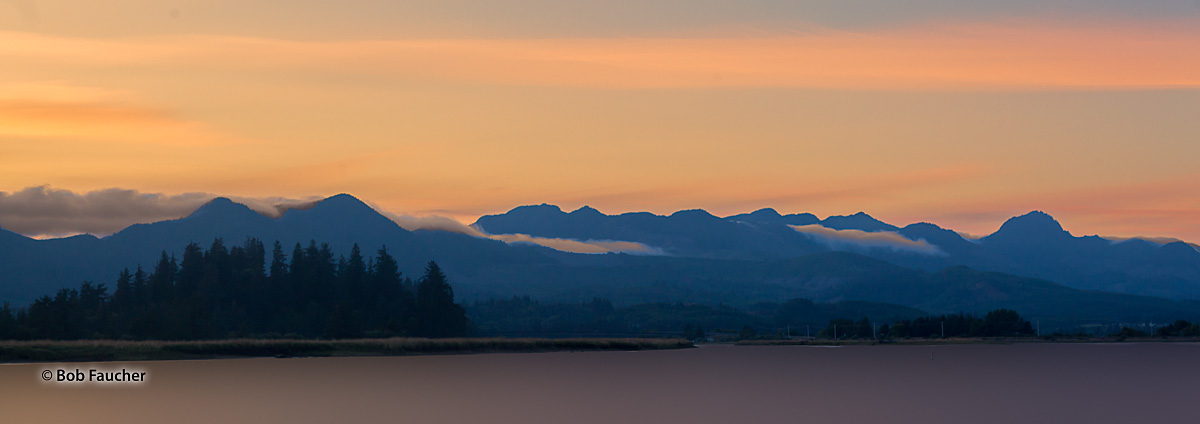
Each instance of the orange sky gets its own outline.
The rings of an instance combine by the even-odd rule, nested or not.
[[[481,18],[446,20],[401,28],[350,15],[317,23],[290,15],[273,22],[264,8],[249,5],[244,13],[264,19],[255,27],[185,1],[172,19],[164,8],[150,20],[138,8],[67,9],[52,3],[0,12],[0,73],[0,192],[44,185],[81,192],[114,187],[160,193],[202,192],[245,197],[304,197],[348,192],[396,213],[445,215],[466,222],[522,204],[553,202],[569,210],[587,204],[609,213],[704,208],[720,216],[768,207],[823,216],[864,211],[898,225],[925,220],[970,233],[991,233],[1008,217],[1036,209],[1048,211],[1076,234],[1171,236],[1200,241],[1200,142],[1200,119],[1200,15],[1069,19],[1052,16],[963,15],[879,23],[719,22],[607,33],[604,27],[571,31],[543,22],[524,32]]]

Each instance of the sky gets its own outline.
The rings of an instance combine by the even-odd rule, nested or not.
[[[51,197],[159,202],[179,217],[213,194],[241,199],[302,201],[347,192],[397,215],[439,215],[465,223],[524,204],[553,203],[569,211],[587,204],[609,214],[703,208],[720,217],[771,206],[782,213],[810,212],[822,217],[863,211],[896,225],[926,221],[971,234],[991,234],[1008,218],[1034,210],[1048,211],[1076,235],[1165,236],[1200,242],[1200,118],[1200,1],[727,1],[587,2],[572,0],[448,1],[0,0],[0,199],[10,211],[43,213],[18,201]],[[156,219],[131,206],[86,209],[120,222]],[[47,234],[72,230],[32,225]]]

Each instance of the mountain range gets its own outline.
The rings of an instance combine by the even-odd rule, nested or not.
[[[898,228],[862,213],[820,219],[810,214],[782,215],[770,209],[721,218],[700,210],[679,211],[666,217],[642,212],[608,216],[588,206],[568,213],[553,205],[521,206],[504,214],[481,217],[473,226],[486,234],[516,234],[585,242],[610,241],[635,242],[653,248],[650,254],[579,254],[560,251],[529,242],[508,243],[480,236],[437,230],[406,230],[352,196],[343,193],[272,219],[225,198],[214,199],[185,218],[131,226],[105,238],[86,235],[40,241],[0,229],[0,300],[20,304],[86,280],[111,284],[122,267],[152,267],[162,252],[178,255],[189,242],[206,245],[218,237],[231,244],[253,236],[269,244],[278,240],[285,250],[315,240],[345,255],[354,243],[370,254],[386,244],[406,275],[415,276],[429,260],[437,260],[445,268],[460,300],[527,295],[547,301],[580,301],[602,296],[617,303],[678,302],[745,306],[802,297],[824,302],[857,300],[897,304],[936,313],[979,313],[1002,307],[1017,309],[1029,317],[1063,325],[1097,322],[1196,319],[1200,312],[1200,254],[1193,245],[1135,240],[1116,242],[1097,237],[1074,237],[1046,213],[1035,212],[1008,220],[996,233],[974,240],[925,222]]]
[[[608,216],[586,207],[567,214],[554,205],[522,206],[501,215],[482,216],[474,226],[488,233],[521,233],[540,237],[640,242],[661,249],[669,255],[708,258],[772,260],[833,250],[854,252],[910,268],[932,271],[958,266],[1046,279],[1071,287],[1179,299],[1200,299],[1200,251],[1183,241],[1163,244],[1137,239],[1114,241],[1095,236],[1077,237],[1070,234],[1050,215],[1037,211],[1007,220],[996,233],[977,239],[967,239],[956,232],[928,223],[916,223],[901,228],[880,221],[862,212],[847,216],[834,216],[821,220],[810,214],[781,215],[772,209],[720,218],[699,210],[678,212],[667,217],[638,212]]]

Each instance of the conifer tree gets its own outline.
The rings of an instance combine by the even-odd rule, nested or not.
[[[418,282],[417,291],[417,319],[416,334],[423,337],[457,337],[466,335],[467,323],[464,308],[454,303],[454,295],[445,275],[436,263],[431,261],[427,266],[424,274]]]

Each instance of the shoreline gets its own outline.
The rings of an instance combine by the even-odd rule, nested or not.
[[[510,338],[493,337],[440,339],[408,338],[322,340],[300,339],[227,339],[196,341],[158,341],[86,340],[62,341],[45,340],[29,341],[0,341],[0,364],[149,361],[201,360],[247,358],[337,357],[444,355],[500,353],[529,353],[575,351],[637,351],[686,349],[709,345],[750,346],[919,346],[964,345],[1156,343],[1200,343],[1200,338],[1129,338],[1123,339],[1101,338],[963,338],[888,340],[883,342],[872,340],[746,340],[729,343],[725,342],[695,343],[682,339],[630,338]]]
[[[231,339],[196,341],[123,341],[119,340],[37,341],[0,341],[0,364],[29,363],[105,362],[215,359],[271,357],[281,358],[302,357],[398,356],[497,353],[522,353],[572,351],[627,351],[683,349],[696,347],[692,342],[681,339],[597,338],[546,339],[536,338],[461,338],[439,339],[409,338],[388,338],[382,339],[309,340],[301,339]]]

